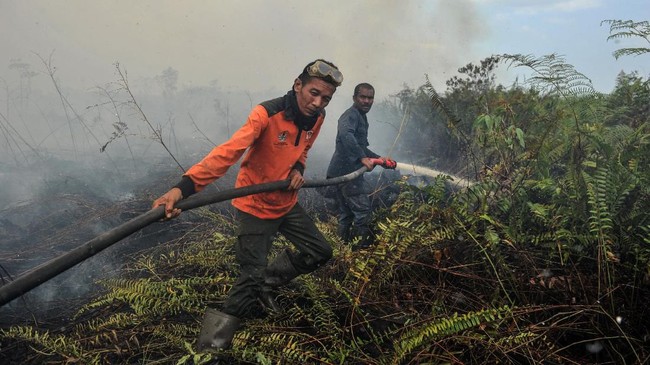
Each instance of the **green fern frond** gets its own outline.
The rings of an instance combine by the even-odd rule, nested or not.
[[[429,79],[428,75],[425,75],[425,80],[424,88],[428,94],[430,98],[432,104],[436,109],[441,111],[451,126],[457,124],[461,121],[445,104],[440,96],[432,85]]]
[[[542,346],[543,346],[545,352],[549,352],[555,348],[555,345],[547,339],[546,335],[537,333],[530,331],[521,331],[521,332],[496,339],[496,341],[492,341],[491,344],[498,348],[506,348],[510,351],[516,350],[517,348],[524,347],[531,348],[535,342]]]
[[[113,313],[105,317],[90,318],[92,319],[81,323],[76,326],[76,331],[80,333],[90,331],[96,332],[115,329],[131,328],[138,325],[141,320],[141,317],[133,313],[127,313],[120,312],[116,313]]]
[[[392,362],[394,364],[400,364],[407,355],[419,348],[428,346],[435,340],[462,333],[467,330],[477,327],[482,324],[493,323],[508,315],[511,311],[510,307],[504,306],[504,307],[492,309],[486,309],[475,312],[466,313],[460,316],[456,313],[452,317],[439,319],[433,319],[427,320],[403,332],[395,341],[395,355]]]
[[[633,48],[626,48],[617,50],[613,52],[613,56],[617,59],[624,56],[637,56],[642,55],[648,53],[650,53],[650,48],[640,47],[635,47]]]
[[[235,264],[231,248],[236,237],[226,237],[215,231],[211,239],[204,239],[201,241],[183,245],[177,250],[170,250],[161,256],[157,263],[154,275],[165,277],[169,276],[169,271],[164,271],[172,267],[190,267],[195,271],[204,272],[207,274],[217,272],[226,272],[231,270]],[[137,270],[142,269],[152,270],[150,268],[151,264],[144,264],[148,261],[141,259],[145,261],[139,262],[133,267]]]
[[[38,348],[40,352],[53,359],[59,358],[65,363],[100,364],[98,355],[91,355],[86,352],[82,344],[78,341],[63,335],[52,336],[48,331],[39,331],[30,326],[14,326],[7,329],[0,329],[0,338],[7,338],[28,341]]]
[[[203,310],[205,302],[225,296],[228,290],[231,279],[227,276],[218,276],[214,277],[193,277],[182,279],[174,278],[161,282],[154,281],[150,278],[138,279],[110,279],[103,282],[105,286],[109,289],[108,293],[81,308],[79,314],[89,309],[101,307],[114,302],[122,302],[128,304],[135,313],[140,315],[161,313],[176,314],[182,311],[198,313]],[[210,292],[199,292],[196,288],[211,287]]]
[[[214,362],[213,354],[209,353],[196,353],[192,345],[188,342],[184,342],[183,347],[187,353],[179,358],[175,365],[186,365],[184,364],[193,365],[200,365],[212,363]]]
[[[545,93],[554,94],[556,93],[565,96],[571,95],[574,96],[594,96],[598,94],[594,88],[590,79],[583,74],[575,70],[574,66],[566,63],[564,57],[556,54],[545,55],[539,58],[529,55],[513,54],[515,55],[505,54],[500,57],[511,66],[528,68],[533,71],[533,75],[529,78],[528,82],[534,87]]]
[[[321,363],[322,357],[298,336],[292,333],[268,332],[263,328],[256,328],[255,331],[249,329],[237,332],[233,340],[231,352],[244,360],[253,361],[260,363],[279,364],[302,364]]]
[[[369,282],[378,265],[384,264],[381,258],[385,252],[383,247],[378,247],[379,250],[373,250],[373,252],[368,255],[362,256],[355,256],[346,276],[346,282],[351,284],[356,282],[355,288],[360,287]]]
[[[192,323],[185,324],[167,323],[161,323],[163,324],[153,327],[151,334],[154,336],[165,340],[164,344],[175,346],[180,349],[185,348],[189,339],[194,339],[198,333],[198,328]]]
[[[630,20],[606,20],[601,22],[601,24],[610,24],[610,34],[606,40],[616,40],[633,38],[637,39],[639,38],[644,40],[650,44],[650,22],[646,21],[637,22]],[[632,47],[628,48],[619,49],[613,52],[614,57],[617,59],[620,57],[629,55],[636,56],[641,55],[646,53],[650,53],[650,48],[644,47]]]
[[[590,232],[596,236],[600,236],[613,228],[613,224],[607,200],[607,187],[610,182],[608,171],[605,167],[601,167],[596,170],[596,174],[593,177],[585,173],[584,176],[587,183],[587,189],[589,209],[590,214],[589,219]]]
[[[650,21],[641,21],[637,22],[630,20],[615,20],[611,19],[609,20],[603,20],[601,24],[610,24],[610,33],[614,33],[609,36],[607,40],[613,39],[617,39],[620,37],[627,37],[631,35],[636,36],[645,37],[650,36]]]
[[[340,337],[343,332],[338,317],[333,308],[328,300],[330,296],[324,291],[324,287],[319,279],[309,276],[302,278],[302,288],[304,291],[304,297],[311,299],[312,305],[310,308],[310,321],[315,328],[324,329],[336,337]]]

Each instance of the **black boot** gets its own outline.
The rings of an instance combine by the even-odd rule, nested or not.
[[[198,338],[197,345],[199,351],[213,350],[218,349],[224,349],[230,347],[235,332],[239,327],[240,323],[240,319],[236,317],[216,310],[211,308],[207,308],[203,319],[201,331]]]
[[[274,289],[267,285],[264,285],[259,293],[258,299],[260,303],[268,313],[273,314],[277,314],[282,312],[282,309],[276,300],[276,293]]]
[[[347,225],[343,225],[339,224],[337,228],[337,233],[341,240],[346,243],[349,243],[351,239],[351,226]]]
[[[285,285],[300,274],[290,260],[289,253],[285,250],[280,253],[267,267],[265,271],[265,284],[272,288],[276,288]]]

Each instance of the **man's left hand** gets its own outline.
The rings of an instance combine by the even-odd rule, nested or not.
[[[300,172],[296,169],[292,169],[289,175],[290,183],[288,190],[295,190],[300,189],[303,185],[305,181],[304,178]]]

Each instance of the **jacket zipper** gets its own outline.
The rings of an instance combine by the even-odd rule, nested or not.
[[[298,133],[295,141],[294,146],[298,146],[299,144],[302,130],[303,129],[299,127],[298,129]]]

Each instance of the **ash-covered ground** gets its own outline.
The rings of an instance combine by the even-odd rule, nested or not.
[[[0,194],[0,276],[3,286],[38,265],[45,264],[96,237],[148,211],[154,199],[175,184],[182,174],[178,167],[166,162],[153,163],[137,162],[138,169],[117,169],[100,165],[53,159],[24,166],[0,166],[0,184],[5,187]],[[84,300],[102,290],[97,280],[118,276],[124,265],[140,251],[173,241],[203,224],[209,224],[204,216],[189,210],[173,221],[153,223],[51,279],[44,278],[43,283],[25,294],[0,308],[0,325],[35,323],[54,326],[66,322]],[[376,209],[387,207],[397,198],[399,187],[394,183],[401,178],[400,172],[378,168],[365,176],[374,187],[373,204]],[[328,198],[324,188],[301,190],[300,202],[316,219],[329,220],[337,214],[334,201]],[[232,189],[237,170],[235,165],[226,175],[209,187],[208,191]],[[233,209],[229,202],[220,202],[207,207],[212,211],[230,215]],[[324,167],[306,171],[306,179],[324,179]],[[423,183],[422,179],[414,179],[413,183]]]

